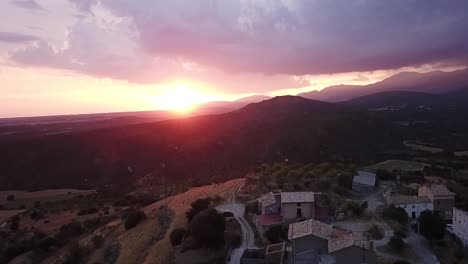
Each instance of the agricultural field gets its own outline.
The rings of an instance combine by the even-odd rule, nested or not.
[[[0,205],[5,209],[22,209],[33,208],[35,204],[42,203],[71,199],[77,196],[82,195],[87,195],[96,193],[96,190],[87,190],[65,189],[47,189],[49,190],[36,191],[32,192],[16,190],[0,191]]]

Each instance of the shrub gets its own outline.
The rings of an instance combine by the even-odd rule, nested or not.
[[[229,211],[225,211],[224,213],[223,211],[223,215],[225,218],[234,217],[234,214],[233,213]]]
[[[117,260],[120,254],[120,244],[116,243],[115,243],[106,248],[106,249],[104,253],[104,260],[106,264],[114,264]]]
[[[83,222],[83,226],[87,229],[91,229],[96,227],[99,226],[99,225],[101,221],[100,217],[96,217],[87,219]]]
[[[206,247],[210,249],[217,249],[222,248],[224,244],[225,218],[219,212],[214,209],[208,209],[199,213],[194,217],[190,223],[189,229],[191,234],[195,241],[199,246]]]
[[[146,217],[146,216],[143,212],[138,210],[139,211],[134,211],[130,213],[129,214],[125,220],[125,229],[128,230],[136,226],[140,221]]]
[[[170,239],[172,246],[175,246],[180,245],[180,244],[183,240],[187,234],[187,232],[185,229],[181,228],[177,228],[172,231],[170,235]]]
[[[407,238],[408,234],[407,234],[408,232],[407,227],[402,225],[398,225],[394,231],[394,235],[399,237],[402,238]]]
[[[389,241],[387,245],[393,250],[397,252],[402,252],[405,248],[406,246],[404,242],[401,238],[396,236],[392,236]]]
[[[281,242],[287,236],[284,231],[284,229],[280,226],[274,226],[270,228],[264,233],[265,238],[273,244]]]
[[[78,211],[77,214],[79,216],[84,215],[97,213],[99,210],[99,209],[95,207],[92,207],[88,208],[84,208]]]
[[[354,216],[361,216],[364,212],[364,208],[359,204],[355,202],[351,201],[350,201],[345,204],[344,209],[345,211]]]
[[[204,210],[208,209],[211,204],[212,201],[211,198],[201,198],[203,199],[198,199],[191,204],[191,208],[186,212],[186,216],[189,221],[189,222],[199,213]]]
[[[376,171],[376,175],[379,180],[389,181],[393,181],[396,180],[395,174],[394,176],[391,172],[389,172],[385,170],[379,169]]]
[[[317,183],[317,185],[318,189],[322,191],[325,191],[330,189],[331,185],[332,184],[328,181],[326,180],[322,180]]]
[[[375,240],[379,240],[383,238],[384,237],[384,233],[382,229],[379,226],[374,224],[368,231],[368,232],[373,239]]]
[[[95,248],[99,248],[103,245],[104,241],[104,238],[100,235],[95,235],[94,237],[93,235],[92,241]]]
[[[385,218],[391,219],[397,221],[398,223],[406,225],[408,222],[408,217],[405,210],[402,208],[398,208],[391,206],[393,207],[388,207],[383,210],[382,215]]]
[[[352,185],[353,177],[353,175],[345,173],[343,173],[339,175],[338,180],[338,184],[339,186],[347,189],[351,189]]]
[[[73,222],[66,224],[62,225],[59,230],[59,231],[56,236],[57,239],[64,243],[65,243],[70,239],[74,237],[82,234],[83,230],[83,228],[80,222],[73,221]]]
[[[435,239],[438,240],[443,238],[445,231],[445,224],[443,219],[437,214],[432,212],[432,211],[427,210],[423,212],[419,216],[418,220],[419,226],[419,232],[427,239],[431,241]]]
[[[78,264],[83,263],[86,256],[88,254],[88,250],[77,242],[72,242],[65,257],[64,264]]]

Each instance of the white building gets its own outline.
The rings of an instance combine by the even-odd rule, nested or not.
[[[465,247],[468,247],[468,212],[463,211],[455,208],[453,208],[453,231],[456,236],[462,241]]]
[[[363,193],[372,193],[374,190],[376,183],[376,175],[375,171],[369,170],[361,169],[359,170],[358,171],[358,175],[354,176],[352,184],[352,190]]]
[[[388,199],[388,204],[404,209],[410,219],[417,219],[422,211],[428,210],[433,211],[433,203],[428,197],[424,196],[415,196],[395,195],[391,195]]]

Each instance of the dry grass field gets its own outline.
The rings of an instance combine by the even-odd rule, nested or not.
[[[32,192],[16,190],[0,191],[0,205],[7,209],[20,209],[29,208],[33,207],[35,202],[46,202],[64,200],[70,199],[76,196],[81,195],[85,195],[92,194],[96,192],[95,190],[87,190],[65,189],[51,189],[45,190]],[[15,199],[8,201],[7,197],[13,195]]]

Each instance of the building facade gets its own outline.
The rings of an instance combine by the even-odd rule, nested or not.
[[[426,196],[414,196],[396,195],[392,195],[387,200],[388,204],[399,208],[403,208],[407,214],[410,219],[417,219],[423,211],[429,210],[433,212],[433,205],[431,200]]]
[[[453,231],[456,236],[461,240],[465,247],[468,247],[468,212],[466,212],[456,208],[454,208],[453,211]]]
[[[374,190],[376,183],[376,175],[375,171],[369,170],[360,169],[359,171],[358,169],[358,174],[353,178],[352,185],[352,190],[357,192],[364,193],[372,193]]]
[[[432,184],[434,185],[420,187],[418,190],[418,196],[426,196],[432,201],[433,205],[433,211],[446,220],[452,221],[453,213],[455,194],[456,193],[450,192],[444,185],[440,185]]]

